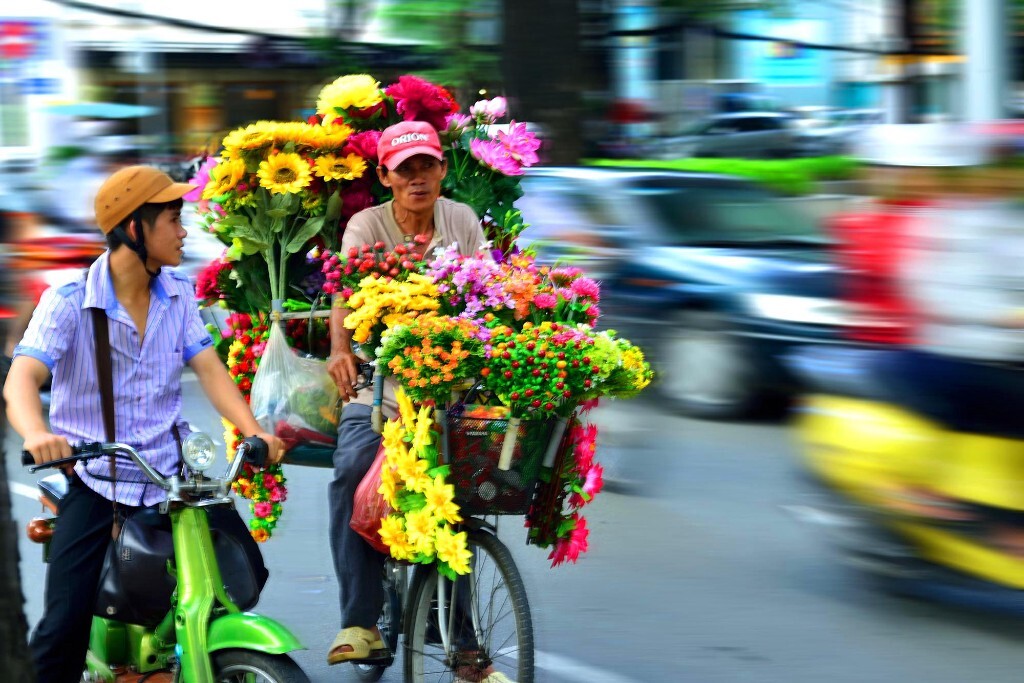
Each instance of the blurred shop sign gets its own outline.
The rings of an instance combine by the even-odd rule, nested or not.
[[[41,20],[11,19],[0,18],[0,66],[7,67],[13,65],[17,66],[25,62],[44,59],[48,56],[51,39],[49,22]]]

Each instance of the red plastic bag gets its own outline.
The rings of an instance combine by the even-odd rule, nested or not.
[[[381,539],[379,532],[382,520],[390,514],[391,508],[382,495],[378,491],[381,484],[381,472],[385,459],[385,450],[382,444],[371,466],[357,487],[354,497],[353,515],[350,524],[351,528],[361,535],[374,549],[384,554],[390,554],[390,549]]]

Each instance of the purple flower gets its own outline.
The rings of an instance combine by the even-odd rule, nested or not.
[[[470,143],[470,153],[483,165],[505,176],[517,176],[523,174],[522,165],[510,155],[508,150],[504,145],[492,140],[473,139]]]

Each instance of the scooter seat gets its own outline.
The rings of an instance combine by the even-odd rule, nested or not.
[[[38,484],[40,491],[45,498],[57,508],[68,491],[69,487],[67,478],[62,473],[54,473],[40,480]]]

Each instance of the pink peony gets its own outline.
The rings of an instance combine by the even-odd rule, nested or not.
[[[374,204],[374,198],[370,190],[370,186],[369,182],[354,182],[343,190],[341,194],[342,204],[340,217],[343,222],[347,220],[360,211]],[[365,178],[371,178],[368,174]]]
[[[540,140],[526,129],[526,123],[516,123],[514,121],[509,124],[508,132],[498,131],[496,138],[508,151],[511,156],[524,166],[528,167],[537,163],[539,159],[536,153],[540,146]]]
[[[596,302],[600,300],[600,286],[596,281],[590,278],[581,277],[573,281],[570,285],[570,289],[576,294],[582,297],[586,297]]]
[[[472,139],[470,145],[470,151],[472,156],[485,166],[497,172],[507,176],[517,176],[523,174],[522,166],[510,156],[504,146],[492,140]]]
[[[265,518],[271,515],[273,511],[273,505],[269,502],[260,502],[253,505],[253,510],[256,517],[261,518]]]
[[[557,304],[558,300],[555,295],[548,293],[541,293],[534,297],[533,302],[536,307],[542,309],[553,309]]]
[[[446,90],[421,78],[410,75],[399,76],[398,82],[387,87],[384,93],[394,99],[397,113],[401,114],[404,120],[414,120],[425,121],[438,130],[443,130],[446,126],[446,117],[458,110],[458,105]]]
[[[469,111],[471,117],[475,118],[480,124],[485,125],[493,124],[497,120],[506,115],[507,111],[507,100],[503,97],[499,96],[490,100],[481,100],[472,105]]]
[[[377,148],[378,142],[381,136],[381,131],[375,130],[367,130],[352,135],[348,138],[342,151],[343,155],[356,154],[366,159],[369,165],[376,166],[378,162],[377,153]]]
[[[209,181],[210,173],[220,160],[216,157],[209,156],[205,159],[193,177],[188,182],[196,188],[183,195],[183,200],[191,202],[197,202],[201,200],[201,196],[204,189]]]

